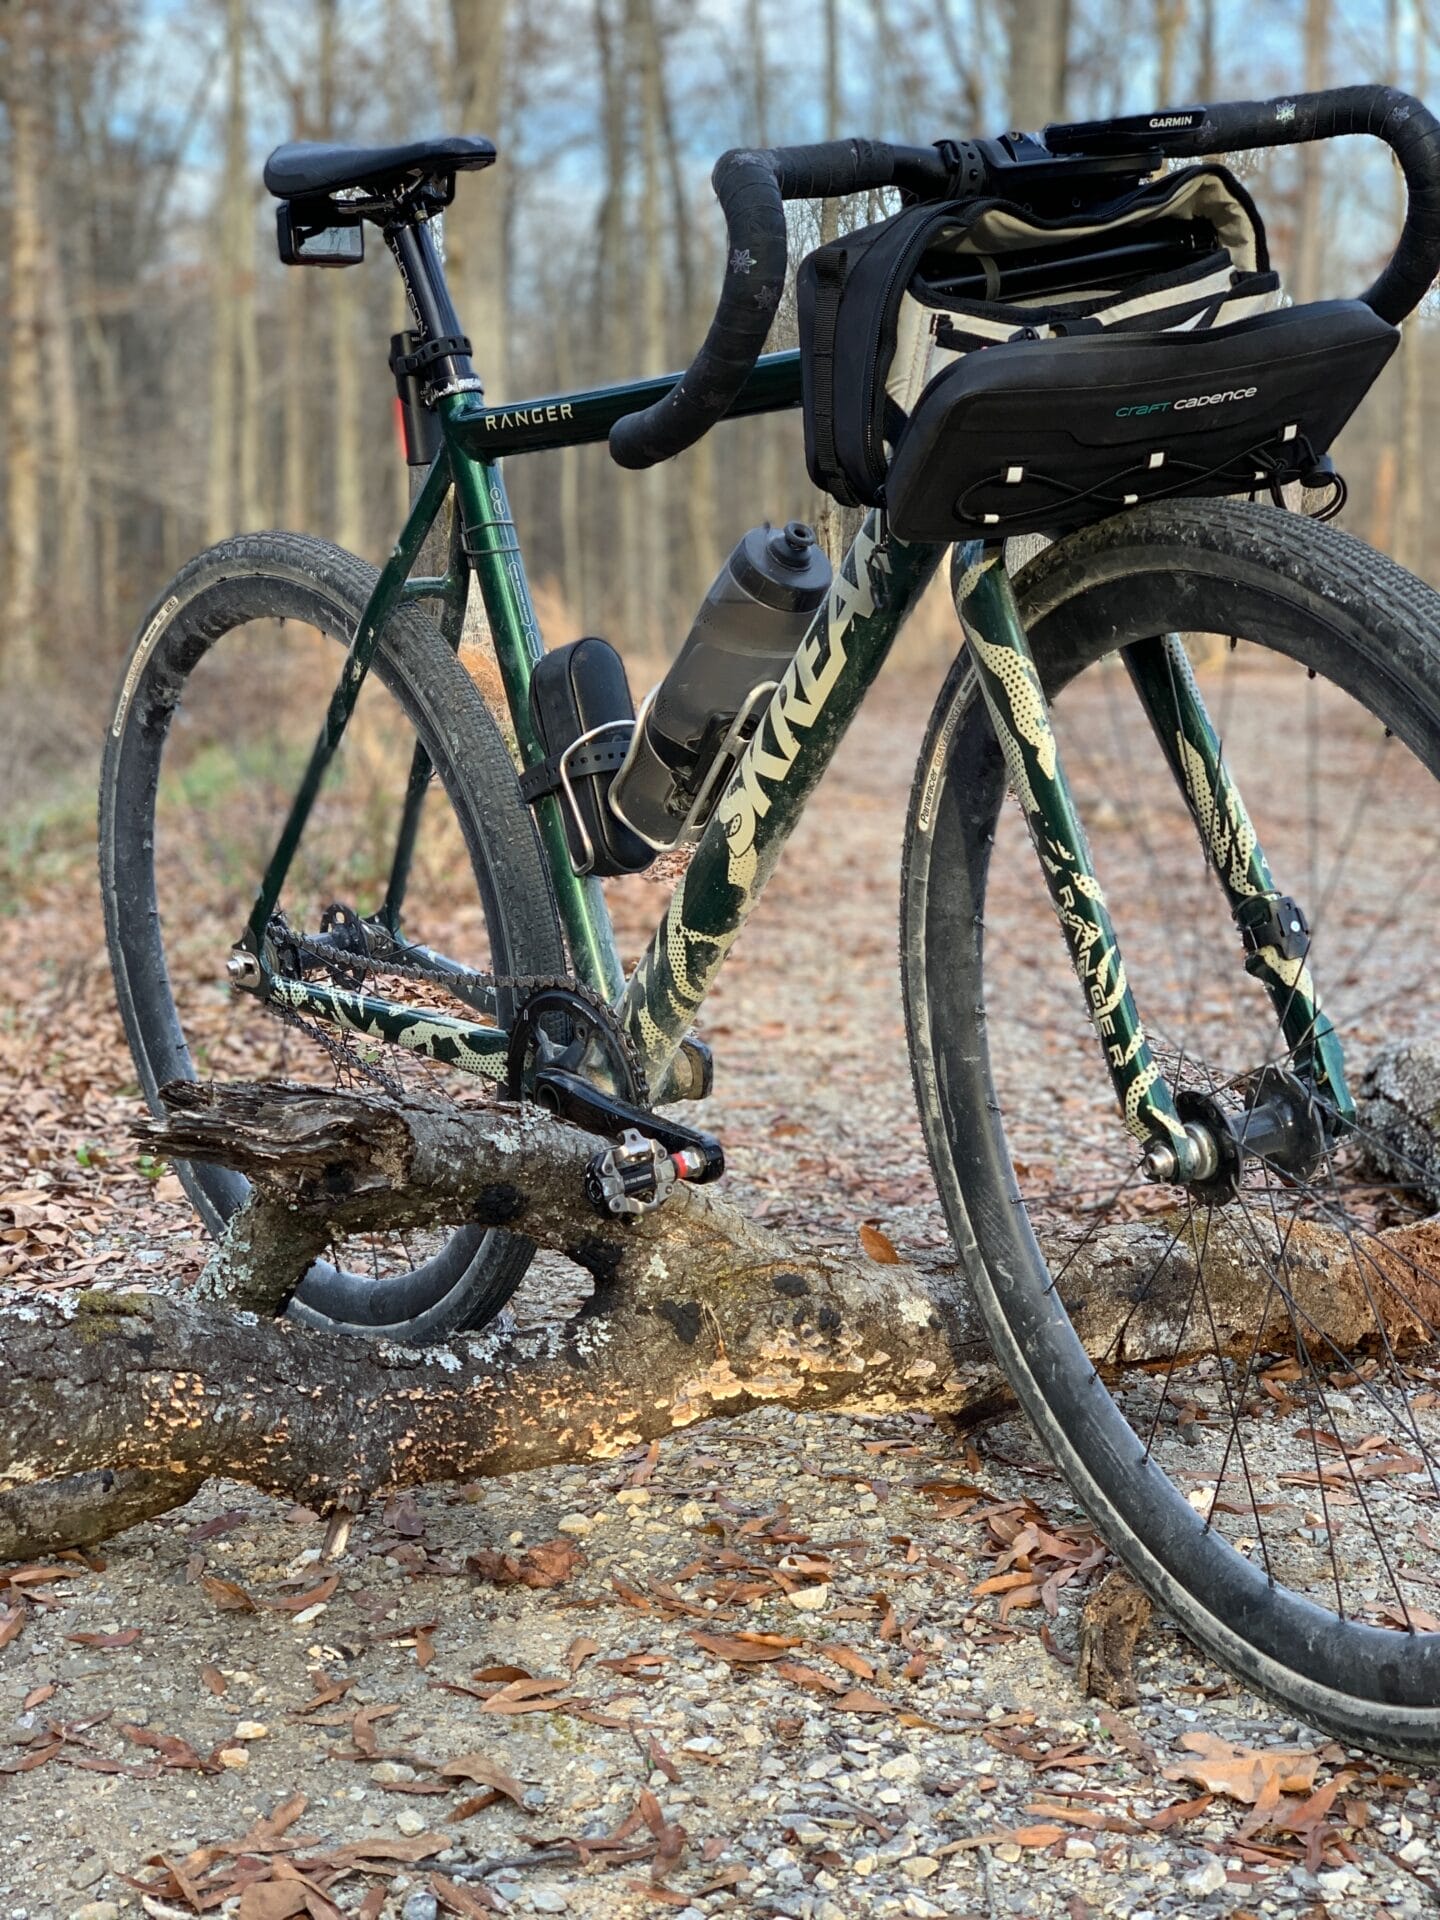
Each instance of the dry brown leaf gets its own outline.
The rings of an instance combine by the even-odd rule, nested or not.
[[[236,1508],[228,1510],[194,1527],[187,1536],[188,1543],[194,1546],[238,1528],[251,1518],[250,1511]]]
[[[1180,1745],[1196,1757],[1162,1769],[1166,1779],[1196,1782],[1212,1793],[1218,1793],[1246,1804],[1254,1805],[1272,1777],[1278,1780],[1280,1792],[1311,1793],[1320,1761],[1318,1753],[1300,1749],[1266,1749],[1237,1747],[1213,1734],[1196,1730],[1183,1735]]]
[[[336,1572],[331,1574],[317,1585],[303,1592],[274,1599],[266,1599],[263,1605],[272,1610],[290,1613],[298,1613],[329,1600],[338,1587],[340,1575]]]
[[[585,1661],[601,1651],[600,1642],[587,1636],[577,1636],[566,1650],[565,1661],[572,1676]]]
[[[901,1257],[889,1237],[874,1224],[868,1221],[861,1224],[858,1229],[858,1236],[861,1247],[869,1259],[880,1264],[894,1265],[901,1263]]]
[[[370,1838],[340,1845],[317,1857],[315,1864],[333,1868],[363,1867],[369,1862],[410,1864],[438,1853],[452,1844],[451,1838],[435,1833],[426,1833],[411,1839]]]
[[[863,1714],[890,1713],[894,1711],[893,1706],[871,1691],[864,1689],[851,1689],[833,1701],[835,1711],[850,1712]]]
[[[512,1683],[483,1698],[481,1712],[499,1714],[520,1714],[545,1711],[566,1711],[586,1704],[568,1693],[569,1679],[535,1678]]]
[[[813,1650],[821,1656],[833,1662],[862,1681],[873,1681],[876,1676],[875,1666],[856,1650],[842,1643],[835,1643],[817,1647]]]
[[[562,1584],[582,1560],[580,1551],[571,1540],[561,1537],[527,1549],[517,1556],[489,1549],[468,1556],[465,1564],[468,1570],[489,1583],[499,1586],[521,1585],[534,1590],[548,1589]]]
[[[217,1696],[224,1695],[228,1684],[223,1674],[211,1664],[201,1665],[200,1674],[203,1683],[211,1694]]]
[[[117,1650],[132,1646],[140,1639],[142,1630],[137,1627],[111,1633],[89,1632],[75,1632],[67,1634],[65,1638],[72,1643],[89,1648],[103,1650]]]
[[[1174,1803],[1145,1818],[1142,1823],[1149,1830],[1161,1832],[1196,1817],[1207,1809],[1213,1802],[1214,1794],[1206,1793],[1194,1798]]]
[[[441,1778],[465,1780],[488,1788],[510,1800],[524,1812],[532,1810],[526,1805],[523,1786],[510,1774],[482,1754],[472,1753],[459,1756],[443,1764],[438,1770]]]
[[[728,1662],[741,1664],[760,1663],[779,1659],[789,1650],[804,1644],[802,1637],[776,1634],[744,1634],[728,1635],[692,1628],[690,1638],[701,1648]]]
[[[79,1570],[73,1565],[29,1564],[8,1571],[0,1576],[0,1586],[23,1587],[51,1584],[59,1580],[77,1578]]]
[[[222,1610],[252,1613],[257,1611],[257,1604],[250,1594],[239,1584],[216,1575],[207,1573],[202,1575],[199,1583],[203,1592]]]
[[[1049,1846],[1066,1837],[1064,1827],[1046,1823],[1016,1828],[997,1829],[964,1838],[934,1849],[936,1857],[946,1857],[960,1852],[1007,1843],[1032,1848]]]
[[[981,1581],[972,1588],[972,1593],[976,1598],[996,1593],[1003,1593],[1032,1584],[1032,1575],[1028,1572],[1011,1572],[990,1577]]]
[[[824,1673],[813,1667],[791,1660],[777,1662],[774,1668],[775,1673],[793,1684],[818,1693],[830,1695],[843,1695],[847,1690],[847,1683]]]
[[[442,1910],[460,1916],[460,1920],[485,1920],[485,1916],[501,1910],[497,1901],[483,1885],[466,1886],[449,1879],[438,1873],[429,1876],[428,1887]],[[378,1920],[378,1907],[374,1920]]]
[[[27,1609],[22,1605],[0,1611],[0,1649],[18,1637],[25,1625],[28,1617]]]
[[[329,1676],[321,1669],[311,1670],[309,1677],[316,1690],[310,1699],[292,1711],[293,1717],[307,1716],[339,1701],[355,1684],[355,1677],[340,1679]]]
[[[246,1885],[241,1894],[238,1920],[288,1920],[307,1911],[307,1889],[301,1881],[272,1880]]]

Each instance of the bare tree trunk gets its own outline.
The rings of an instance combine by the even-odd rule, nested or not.
[[[1197,91],[1200,102],[1209,102],[1217,96],[1218,86],[1216,38],[1216,0],[1200,0],[1200,32],[1197,67],[1198,71]]]
[[[42,497],[43,396],[45,384],[42,350],[43,230],[41,204],[43,113],[39,74],[40,11],[27,0],[12,0],[8,13],[2,86],[9,127],[10,213],[5,391],[7,440],[4,542],[6,607],[5,660],[17,679],[28,680],[36,676],[41,661]]]
[[[481,175],[465,176],[455,202],[446,215],[447,265],[461,321],[474,345],[476,365],[491,401],[509,396],[506,359],[506,284],[504,239],[509,178],[503,145],[499,165]],[[455,83],[461,131],[486,135],[501,145],[507,74],[506,63],[508,0],[449,0],[455,48]]]
[[[663,246],[661,173],[662,117],[660,50],[652,0],[627,0],[626,31],[628,62],[636,78],[640,115],[641,179],[639,236],[642,253],[641,353],[645,373],[663,372],[668,355]],[[662,650],[668,622],[668,530],[670,519],[665,500],[672,476],[663,465],[650,468],[639,481],[642,506],[638,535],[638,553],[642,570],[643,630],[628,636],[632,643],[640,639],[651,652]]]
[[[1418,314],[1412,313],[1403,324],[1399,366],[1399,493],[1394,554],[1403,566],[1414,568],[1424,564],[1426,544],[1423,351],[1424,339]],[[1415,58],[1412,84],[1417,97],[1424,99],[1428,83],[1428,0],[1413,0]],[[1397,223],[1404,211],[1404,189],[1397,172]],[[1398,57],[1393,85],[1400,85]]]
[[[1157,107],[1176,105],[1177,63],[1180,36],[1186,21],[1187,0],[1156,0],[1157,78]]]
[[[350,551],[364,551],[365,541],[362,487],[363,458],[360,413],[361,386],[356,362],[358,293],[348,273],[335,274],[336,285],[331,289],[331,345],[328,394],[333,429],[334,539]]]
[[[247,0],[226,0],[226,51],[225,170],[220,191],[218,258],[213,306],[207,492],[207,529],[210,540],[217,540],[234,531],[237,524],[237,407],[243,401],[242,351],[244,283],[249,280],[253,265],[245,174],[246,162],[245,62],[247,30]]]
[[[560,482],[561,586],[572,617],[581,618],[589,603],[586,556],[581,509],[581,456],[579,448],[568,445],[559,452]],[[554,349],[559,391],[570,391],[576,387],[578,375],[573,349],[573,331],[567,310],[561,304],[554,334]]]
[[[1301,146],[1294,295],[1299,304],[1319,299],[1324,263],[1325,223],[1322,216],[1322,204],[1325,142],[1317,141]],[[1306,91],[1320,90],[1327,84],[1329,23],[1332,10],[1331,0],[1306,0],[1304,31],[1304,84]]]
[[[619,371],[622,351],[633,357],[628,324],[630,312],[624,289],[627,233],[626,188],[629,154],[627,67],[607,0],[594,0],[593,17],[601,71],[605,178],[605,189],[600,211],[596,289],[597,327],[603,367],[611,378]],[[619,589],[616,608],[604,610],[620,622],[623,649],[635,645],[646,624],[640,551],[640,496],[633,478],[620,475],[613,494],[618,519]]]
[[[825,138],[830,141],[839,137],[842,106],[840,63],[840,24],[838,0],[824,0],[824,72]],[[839,200],[827,199],[822,203],[820,219],[820,237],[822,245],[831,242],[838,234],[841,208]]]
[[[971,9],[972,32],[968,38],[963,34],[955,16],[954,0],[935,0],[936,24],[953,72],[954,83],[959,88],[965,116],[964,131],[974,134],[987,126],[985,90],[985,31],[989,23],[981,6],[975,3]]]
[[[840,65],[841,26],[838,0],[825,0],[824,18],[825,102],[825,138],[832,140],[839,137],[843,107]],[[854,533],[859,516],[827,495],[820,499],[815,518],[816,532],[820,545],[837,569]],[[826,199],[820,206],[820,240],[826,245],[839,234],[842,205],[837,199]]]
[[[307,284],[303,272],[291,269],[285,282],[282,357],[284,388],[282,401],[283,521],[286,526],[298,529],[307,526],[310,508],[308,443],[309,425],[305,379],[306,351]]]
[[[1066,9],[1062,0],[1012,0],[1008,10],[1008,89],[1010,122],[1016,129],[1033,130],[1062,116],[1066,49]]]
[[[60,350],[51,354],[48,370],[53,426],[53,478],[58,516],[58,563],[50,570],[55,583],[55,601],[68,629],[76,627],[94,605],[94,580],[88,536],[91,507],[89,470],[81,435],[79,378],[82,362],[73,309],[73,294],[57,234],[51,233],[48,248],[48,287]]]

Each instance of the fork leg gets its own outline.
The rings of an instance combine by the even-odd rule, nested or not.
[[[1199,1152],[1178,1114],[1172,1092],[1152,1054],[1126,975],[1119,943],[1090,854],[1049,719],[1048,708],[1000,547],[973,543],[957,551],[953,579],[957,609],[964,624],[978,682],[1007,765],[1009,783],[1020,804],[1100,1042],[1127,1130],[1145,1145],[1169,1147],[1181,1178],[1198,1167]]]
[[[1225,763],[1223,749],[1178,634],[1137,641],[1124,649],[1126,667],[1192,815],[1208,859],[1238,924],[1252,908],[1281,898],[1245,803]],[[1309,965],[1309,938],[1306,930],[1288,953],[1274,943],[1261,945],[1246,957],[1246,969],[1262,981],[1275,1009],[1279,1028],[1296,1063],[1342,1120],[1353,1120],[1356,1106],[1346,1083],[1341,1042],[1320,1003]]]

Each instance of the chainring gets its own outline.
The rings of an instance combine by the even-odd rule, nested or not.
[[[576,981],[556,981],[537,986],[519,1005],[511,1031],[504,1091],[510,1100],[526,1098],[529,1078],[536,1065],[566,1066],[573,1070],[599,1051],[611,1083],[607,1090],[630,1105],[649,1107],[648,1085],[643,1065],[629,1037],[606,1002]],[[542,1022],[564,1020],[568,1030],[563,1039],[547,1032]]]

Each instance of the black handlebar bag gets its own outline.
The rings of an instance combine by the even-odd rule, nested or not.
[[[807,462],[814,483],[845,504],[883,506],[898,537],[919,542],[1063,532],[1148,498],[1246,491],[1315,475],[1320,460],[1394,349],[1399,333],[1358,301],[1286,307],[1254,202],[1226,168],[1205,164],[1164,175],[1106,204],[1052,220],[998,198],[915,207],[816,250],[802,264],[797,282]]]

